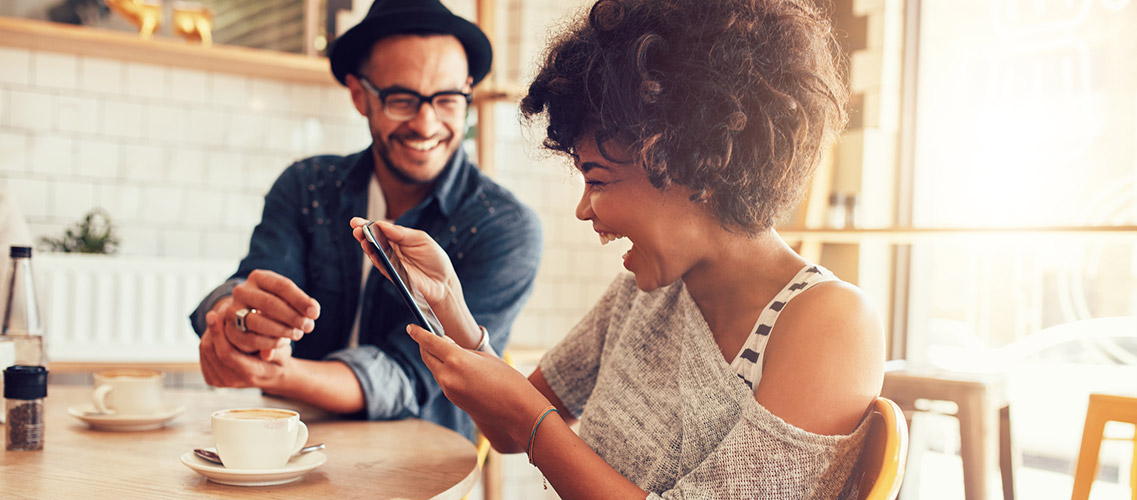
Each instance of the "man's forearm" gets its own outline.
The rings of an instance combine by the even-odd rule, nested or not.
[[[269,387],[261,388],[266,392],[295,399],[332,412],[344,414],[356,413],[364,409],[365,402],[363,392],[358,380],[353,372],[345,363],[338,361],[316,361],[297,358],[287,358],[286,368],[280,382]]]

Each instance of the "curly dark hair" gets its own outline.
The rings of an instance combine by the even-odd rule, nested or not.
[[[693,202],[707,202],[724,228],[754,233],[769,228],[796,204],[821,156],[845,123],[844,105],[849,95],[836,62],[839,53],[830,23],[814,5],[800,0],[598,0],[587,15],[552,43],[542,66],[520,107],[525,119],[547,118],[546,148],[574,156],[582,134],[594,131],[601,153],[611,161],[602,144],[612,139],[628,149],[657,189],[674,183],[694,189]]]

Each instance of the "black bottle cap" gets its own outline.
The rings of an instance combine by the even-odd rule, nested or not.
[[[42,366],[32,366],[16,365],[7,367],[4,371],[4,398],[11,399],[30,400],[44,398],[47,394],[47,378],[48,370]]]
[[[14,245],[10,247],[10,258],[30,258],[32,255],[32,248],[28,246],[16,246]]]

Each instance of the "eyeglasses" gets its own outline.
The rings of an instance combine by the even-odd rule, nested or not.
[[[364,76],[359,76],[360,81],[365,89],[380,100],[385,115],[392,120],[401,121],[410,120],[416,116],[424,102],[429,103],[437,116],[441,119],[452,119],[462,117],[472,100],[471,94],[455,90],[441,91],[429,96],[426,96],[410,90],[400,88],[394,89],[378,89],[368,80]]]

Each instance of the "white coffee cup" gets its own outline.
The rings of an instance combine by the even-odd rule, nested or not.
[[[308,430],[296,411],[272,408],[221,409],[212,414],[212,432],[217,453],[225,467],[230,469],[269,470],[282,468],[308,441]]]
[[[95,390],[91,398],[95,407],[101,413],[124,415],[148,415],[156,413],[161,407],[164,375],[161,371],[145,369],[118,369],[94,373]]]

